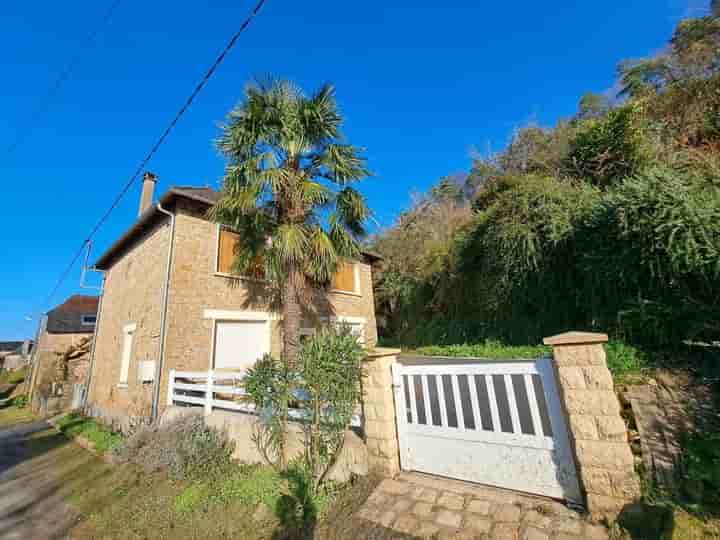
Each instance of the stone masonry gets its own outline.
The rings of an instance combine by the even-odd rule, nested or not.
[[[147,415],[151,403],[152,383],[138,382],[138,365],[141,360],[159,360],[163,290],[170,237],[169,217],[159,216],[136,235],[106,269],[103,303],[98,322],[97,338],[88,408],[94,414],[125,424],[128,417]],[[216,273],[218,227],[206,218],[207,205],[179,197],[165,205],[176,217],[170,275],[163,370],[161,374],[159,408],[163,409],[167,402],[168,377],[170,369],[204,371],[211,367],[215,319],[205,317],[206,311],[212,310],[233,315],[248,311],[267,313],[271,328],[271,353],[279,354],[282,341],[280,321],[270,305],[270,295],[263,282]],[[359,263],[360,294],[332,292],[322,296],[323,309],[331,314],[364,319],[366,343],[371,349],[377,340],[370,265]],[[136,324],[127,384],[119,384],[124,325]]]
[[[607,367],[603,344],[608,341],[607,334],[569,332],[544,339],[544,343],[553,347],[554,363],[556,367],[561,400],[568,416],[570,435],[580,479],[585,492],[588,510],[594,518],[615,518],[625,505],[637,499],[640,495],[639,480],[634,470],[634,459],[629,445],[625,423],[621,417],[618,399],[614,391],[612,377]]]
[[[363,386],[363,412],[365,420],[364,430],[368,449],[368,464],[370,469],[386,476],[393,476],[399,472],[399,448],[396,423],[393,386],[391,367],[400,351],[399,349],[377,349],[369,353],[365,368],[365,376]]]
[[[472,540],[607,540],[608,533],[605,527],[590,523],[579,513],[552,499],[520,494],[512,491],[414,473],[401,473],[397,478],[383,480],[367,500],[356,516],[370,523],[373,528],[388,529],[416,538]],[[378,531],[377,538],[390,538]]]

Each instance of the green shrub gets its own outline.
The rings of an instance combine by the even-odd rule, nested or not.
[[[27,406],[28,402],[28,396],[25,394],[21,395],[19,395],[13,398],[12,405],[18,408],[24,408]]]
[[[118,461],[135,463],[149,472],[165,470],[175,479],[190,479],[212,476],[226,468],[231,462],[233,447],[221,432],[205,425],[203,417],[195,414],[190,414],[161,425],[147,425],[140,428],[115,451]]]
[[[693,438],[686,444],[684,456],[688,480],[702,483],[705,502],[716,503],[720,502],[720,434],[713,435]]]
[[[537,358],[541,357],[546,353],[550,352],[550,348],[542,346],[513,346],[505,345],[497,341],[487,340],[483,343],[471,344],[443,345],[427,346],[418,348],[417,352],[423,355],[435,356],[466,357],[497,359],[532,358]]]
[[[611,341],[605,346],[607,361],[607,366],[615,379],[631,374],[639,373],[648,366],[647,360],[644,354],[636,348],[619,341]]]
[[[92,442],[96,451],[100,453],[104,453],[115,449],[122,443],[123,439],[122,435],[114,432],[106,426],[90,418],[84,416],[77,412],[73,412],[66,415],[59,420],[57,425],[61,432],[71,437],[80,436]]]
[[[638,112],[635,106],[629,105],[610,111],[606,117],[584,121],[575,137],[570,144],[570,150],[564,162],[565,172],[571,176],[586,180],[596,186],[605,187],[639,172],[648,160],[647,151],[643,148],[644,140],[642,131],[638,125]]]
[[[361,396],[361,364],[365,353],[347,324],[338,328],[331,326],[319,328],[313,336],[301,345],[296,365],[291,367],[268,356],[259,361],[248,372],[245,379],[245,388],[261,416],[254,439],[261,454],[277,471],[284,472],[286,468],[284,451],[286,434],[287,408],[291,400],[302,416],[299,426],[303,433],[304,450],[296,459],[295,469],[302,469],[312,480],[307,488],[312,495],[318,492],[328,472],[335,462],[344,444],[345,435]],[[303,475],[294,475],[298,480]]]

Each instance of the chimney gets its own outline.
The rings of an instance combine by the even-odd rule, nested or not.
[[[150,172],[144,172],[143,179],[142,190],[138,214],[138,217],[151,207],[153,203],[153,199],[155,184],[157,180],[157,176]]]

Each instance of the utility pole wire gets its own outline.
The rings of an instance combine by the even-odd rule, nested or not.
[[[105,13],[98,26],[92,31],[88,35],[74,56],[59,75],[43,99],[33,113],[27,125],[27,129],[19,130],[14,141],[7,149],[7,154],[11,155],[32,131],[41,118],[49,109],[52,104],[53,99],[58,95],[63,85],[71,76],[85,51],[93,46],[102,29],[108,24],[121,0],[114,0]]]
[[[119,203],[135,182],[146,166],[199,94],[230,51],[234,46],[242,33],[246,29],[263,6],[267,0],[259,0],[254,8],[228,42],[223,50],[213,63],[153,146],[140,163],[122,189],[83,242],[53,289],[42,305],[47,305],[60,288],[81,256],[85,248]]]

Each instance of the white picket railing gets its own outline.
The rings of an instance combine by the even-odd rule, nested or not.
[[[207,371],[185,371],[171,370],[169,376],[169,383],[167,405],[180,404],[203,406],[206,415],[210,414],[213,409],[220,409],[229,410],[252,414],[257,414],[254,405],[246,400],[241,399],[248,395],[241,384],[245,374],[241,372]],[[303,410],[291,408],[288,413],[291,420],[302,421],[305,417]],[[362,416],[356,413],[351,420],[351,427],[362,427]],[[238,400],[217,397],[216,393],[223,396],[238,396]]]

